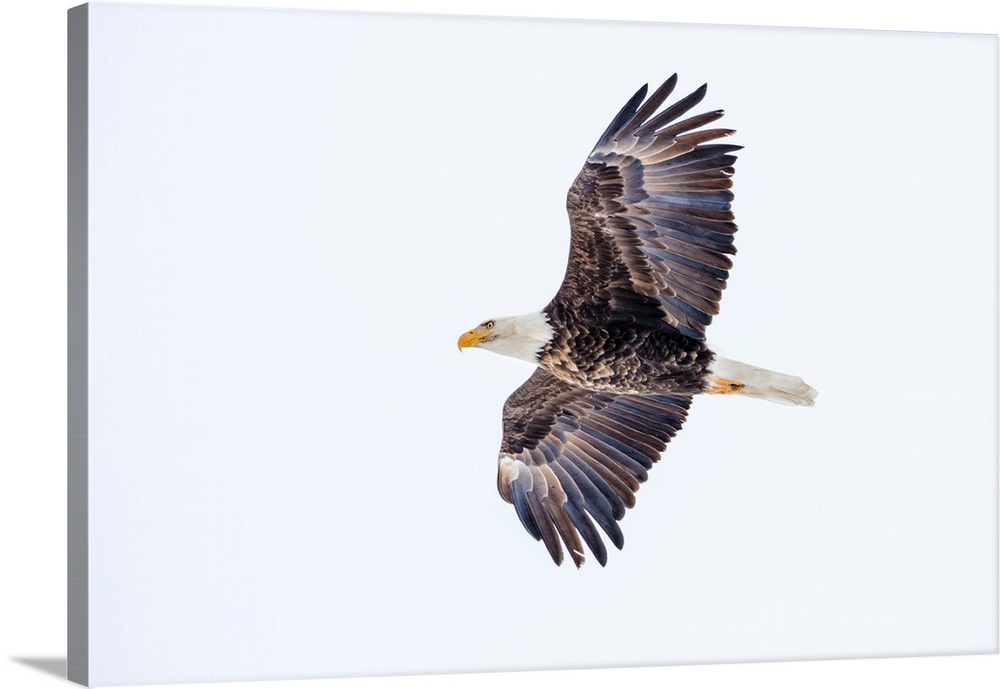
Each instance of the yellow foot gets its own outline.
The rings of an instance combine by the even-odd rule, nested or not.
[[[744,384],[733,380],[719,378],[713,380],[711,385],[706,391],[707,394],[728,394],[737,393],[743,390],[745,386]]]

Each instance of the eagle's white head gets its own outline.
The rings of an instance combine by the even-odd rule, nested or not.
[[[548,321],[547,315],[543,312],[533,312],[519,316],[495,318],[484,321],[474,328],[462,334],[458,341],[459,349],[474,347],[490,350],[503,355],[521,359],[538,364],[538,356],[543,348],[552,338],[554,331]]]

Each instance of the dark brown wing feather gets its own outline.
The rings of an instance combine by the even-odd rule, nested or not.
[[[603,566],[608,556],[597,525],[617,548],[623,547],[623,535],[617,523],[635,503],[635,493],[685,419],[692,397],[688,394],[658,395],[634,395],[594,392],[568,384],[543,369],[539,369],[506,400],[503,415],[503,432],[498,471],[498,490],[505,500],[513,504],[524,527],[535,539],[543,541],[555,563],[562,564],[564,543],[578,568],[584,561],[582,539]]]
[[[643,86],[618,114],[598,142],[569,191],[566,202],[571,225],[571,247],[566,277],[554,301],[562,301],[596,325],[618,323],[660,328],[665,323],[689,337],[704,341],[706,328],[717,313],[732,263],[729,256],[736,253],[732,238],[737,229],[731,209],[734,153],[741,146],[706,143],[734,133],[727,129],[700,129],[724,115],[720,109],[677,121],[704,98],[705,86],[655,115],[676,84],[675,74],[644,102],[647,87]]]

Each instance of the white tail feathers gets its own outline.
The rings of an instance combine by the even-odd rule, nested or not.
[[[711,384],[720,386],[708,392],[732,393],[764,399],[781,404],[807,406],[813,406],[818,393],[799,377],[771,371],[717,356],[711,367]],[[742,384],[742,387],[732,385],[732,383]]]

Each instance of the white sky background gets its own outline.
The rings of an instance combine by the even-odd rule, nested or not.
[[[91,323],[92,679],[101,683],[976,652],[995,650],[996,43],[992,38],[571,22],[447,19],[317,13],[96,6],[91,22]],[[627,547],[602,568],[555,568],[494,490],[501,404],[531,367],[480,352],[457,354],[457,334],[485,317],[539,308],[559,285],[568,246],[564,193],[597,136],[636,87],[680,72],[679,96],[709,81],[704,109],[724,107],[742,145],[736,180],[740,254],[711,337],[731,357],[802,375],[821,392],[817,407],[806,411],[739,399],[700,399],[623,524]]]

